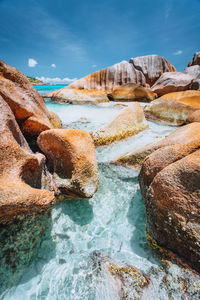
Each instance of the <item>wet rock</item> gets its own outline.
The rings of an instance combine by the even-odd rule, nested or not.
[[[0,61],[0,94],[10,107],[15,116],[18,123],[22,129],[23,133],[30,136],[35,136],[39,135],[42,131],[53,128],[50,122],[50,116],[48,111],[42,98],[29,81],[21,72],[14,68],[6,64],[2,61]]]
[[[139,103],[136,102],[132,104],[127,108],[124,108],[108,125],[106,125],[100,129],[92,132],[90,133],[93,139],[96,146],[100,146],[110,144],[112,143],[128,137],[134,135],[148,127],[148,124],[144,116],[143,110],[142,109]]]
[[[175,72],[176,70],[174,66],[170,64],[168,60],[161,56],[155,55],[146,55],[148,56],[143,56],[130,59],[130,63],[132,63],[135,69],[139,70],[144,74],[146,81],[147,84],[151,87],[159,78],[163,73],[168,72]]]
[[[20,279],[33,259],[38,253],[38,248],[44,235],[50,239],[51,233],[51,211],[40,213],[31,211],[22,217],[11,220],[5,224],[0,223],[0,293],[2,298],[5,290],[17,285]],[[48,245],[48,252],[50,247],[50,242]],[[52,242],[52,248],[55,246]]]
[[[46,95],[47,96],[43,95],[43,97],[47,97],[52,99],[52,101],[59,102],[61,102],[73,104],[93,104],[105,102],[109,102],[109,100],[105,91],[100,90],[74,89],[68,87],[70,86],[68,86],[56,91],[55,91]]]
[[[39,212],[47,210],[54,204],[54,196],[50,191],[40,190],[41,186],[41,181],[43,166],[44,166],[45,158],[42,154],[33,154],[22,134],[11,110],[0,95],[0,108],[1,112],[0,117],[0,158],[1,162],[0,167],[0,222],[5,223],[11,220],[15,217],[17,217],[31,213]]]
[[[57,190],[57,195],[63,195],[75,198],[88,198],[93,196],[98,187],[98,173],[96,156],[94,144],[90,136],[86,131],[75,129],[54,129],[42,132],[38,138],[38,144],[40,148],[45,154],[48,159],[48,165],[52,175],[52,179],[55,185],[53,189]]]
[[[151,90],[157,94],[158,96],[162,96],[162,95],[175,92],[184,91],[190,89],[190,86],[193,80],[193,77],[190,75],[185,73],[179,72],[166,72],[159,78],[151,88]]]
[[[129,152],[118,158],[114,162],[114,163],[123,165],[140,169],[141,166],[145,158],[153,152],[160,148],[172,145],[179,144],[186,144],[193,143],[197,145],[198,146],[200,146],[200,123],[195,123],[189,124],[181,127],[177,129],[171,133],[166,137],[155,141],[135,150]]]
[[[196,150],[199,146],[197,142],[183,145],[175,145],[162,148],[154,152],[145,159],[139,176],[139,180],[142,192],[145,202],[147,217],[147,229],[151,237],[155,240],[157,244],[173,252],[185,262],[194,269],[200,272],[200,222],[199,207],[200,187],[199,183],[200,177],[200,150]]]
[[[200,109],[200,91],[187,90],[189,91],[170,93],[165,95],[153,101],[144,108],[145,116],[149,119],[167,123],[168,124],[177,125],[181,125],[190,121],[190,115],[195,111]]]
[[[128,265],[124,265],[119,262],[117,263],[113,261],[109,258],[105,256],[100,252],[96,251],[92,253],[91,258],[93,263],[93,267],[97,275],[97,278],[99,278],[96,289],[101,291],[101,298],[105,300],[105,295],[110,296],[109,299],[125,299],[129,300],[136,299],[141,299],[150,283],[150,281],[147,275],[143,273],[133,266]]]
[[[108,94],[109,99],[115,101],[132,101],[149,102],[155,99],[157,95],[151,91],[151,90],[144,87],[140,86],[136,84],[124,84],[126,85],[119,86],[114,89],[110,94]]]

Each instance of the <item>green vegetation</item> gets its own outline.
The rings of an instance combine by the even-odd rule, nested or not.
[[[45,83],[40,80],[36,79],[37,78],[27,76],[28,80],[33,84],[37,85],[38,84],[43,84]]]

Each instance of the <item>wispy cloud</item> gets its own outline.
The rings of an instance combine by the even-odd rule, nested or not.
[[[60,20],[54,16],[48,13],[40,7],[35,7],[35,15],[39,15],[37,19],[35,18],[33,22],[33,28],[37,33],[40,27],[40,34],[44,36],[44,38],[50,40],[52,47],[56,48],[56,51],[61,55],[67,55],[71,57],[75,57],[77,61],[88,61],[89,59],[86,51],[86,47],[84,43],[78,38],[68,26]]]
[[[51,65],[52,68],[56,68],[56,66],[54,63],[52,64]]]
[[[28,61],[28,66],[31,67],[35,67],[38,63],[35,59],[31,58],[29,58]]]
[[[181,50],[179,50],[175,52],[174,51],[173,55],[180,55],[184,52]]]
[[[50,83],[63,84],[67,84],[73,82],[73,81],[77,80],[77,78],[73,78],[73,79],[67,77],[65,78],[61,78],[57,77],[53,78],[41,76],[42,77],[36,77],[36,79],[43,81],[45,83]]]
[[[94,68],[98,66],[95,64],[92,65],[93,69]]]

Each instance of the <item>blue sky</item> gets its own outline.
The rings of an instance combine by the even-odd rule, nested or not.
[[[9,64],[21,70],[24,74],[36,77],[61,78],[79,78],[100,69],[124,60],[128,60],[133,57],[151,54],[157,54],[166,57],[181,72],[192,58],[195,51],[200,51],[200,0],[70,0],[0,0],[0,58]]]

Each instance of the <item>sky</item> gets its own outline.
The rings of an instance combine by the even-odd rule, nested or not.
[[[182,71],[192,59],[194,52],[200,51],[200,0],[70,0],[0,0],[0,59],[22,71],[26,75],[41,78],[49,82],[67,83],[96,71],[124,60],[128,60],[133,57],[151,54],[157,54],[165,57],[176,67],[178,71]]]

